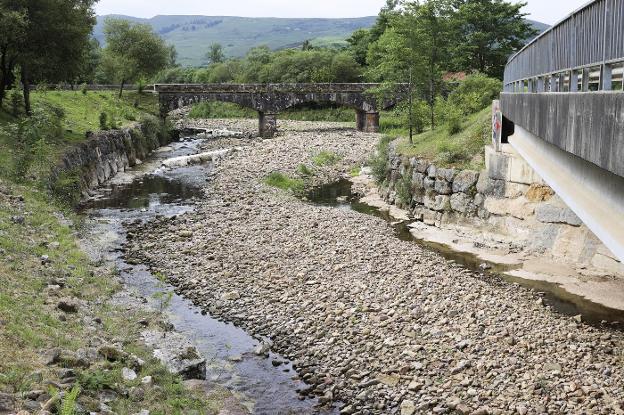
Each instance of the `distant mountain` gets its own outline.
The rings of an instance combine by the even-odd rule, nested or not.
[[[376,20],[376,16],[357,18],[328,19],[324,18],[262,18],[187,16],[158,16],[148,19],[117,15],[98,16],[94,35],[103,45],[104,41],[103,27],[105,18],[110,17],[150,24],[168,43],[175,45],[178,52],[178,63],[187,66],[198,66],[206,63],[204,56],[211,44],[216,42],[222,44],[228,57],[243,57],[252,47],[266,45],[274,50],[302,45],[305,40],[312,40],[314,45],[342,45],[352,32],[358,29],[371,27]]]
[[[206,64],[205,54],[212,43],[222,43],[227,57],[243,57],[252,47],[265,45],[274,50],[299,47],[306,40],[311,40],[314,46],[342,46],[346,44],[346,39],[357,29],[370,27],[376,22],[377,16],[357,18],[259,18],[177,15],[164,15],[146,19],[120,15],[110,15],[106,16],[98,16],[94,36],[104,45],[104,20],[109,17],[149,24],[164,39],[175,46],[178,53],[178,62],[185,66],[200,66]],[[528,20],[540,33],[551,27],[536,21]]]

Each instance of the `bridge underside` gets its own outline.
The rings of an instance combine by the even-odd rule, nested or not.
[[[501,95],[501,108],[505,117],[514,123],[514,134],[508,137],[509,142],[527,161],[594,233],[624,263],[624,172],[624,93],[593,92],[589,93],[549,93],[545,94],[517,93],[506,93]]]
[[[268,85],[225,85],[157,85],[156,89],[159,94],[161,113],[163,117],[171,111],[201,102],[212,101],[228,102],[257,111],[259,115],[259,135],[268,138],[273,137],[277,128],[277,118],[279,113],[288,109],[310,103],[330,104],[348,107],[354,109],[356,114],[356,126],[358,130],[366,132],[379,132],[379,109],[390,108],[396,104],[397,99],[387,100],[380,104],[374,95],[367,91],[374,88],[374,84],[335,84]]]

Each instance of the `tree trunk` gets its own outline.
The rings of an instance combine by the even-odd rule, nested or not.
[[[123,90],[125,82],[125,79],[122,79],[119,92],[119,98],[122,98]]]
[[[23,92],[25,111],[26,115],[29,116],[31,115],[30,88],[30,85],[27,73],[27,70],[25,66],[22,66],[21,76],[22,80],[23,88]]]

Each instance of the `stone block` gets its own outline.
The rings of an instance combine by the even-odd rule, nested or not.
[[[501,180],[529,185],[536,183],[540,184],[544,183],[542,179],[520,155],[515,151],[511,145],[507,144],[503,144],[503,152],[496,152],[492,146],[486,146],[485,153],[486,165],[486,169],[490,178],[497,180]]]
[[[450,183],[444,179],[437,178],[435,182],[434,189],[438,194],[446,195],[450,195],[452,192],[452,187],[451,183]]]
[[[512,199],[524,196],[529,189],[529,186],[524,184],[509,182],[505,183],[505,197]]]
[[[477,191],[487,196],[504,197],[505,193],[505,181],[492,179],[486,174],[480,174],[477,184]]]
[[[425,177],[423,181],[424,188],[428,190],[433,190],[435,186],[435,179],[434,179],[430,177]]]
[[[485,201],[485,198],[483,194],[479,193],[477,195],[476,193],[474,200],[474,204],[479,207],[482,207]]]
[[[563,206],[557,206],[553,204],[539,204],[535,211],[537,220],[543,223],[561,223],[576,226],[581,226],[583,223],[573,211],[567,207]]]
[[[425,178],[424,174],[418,172],[415,169],[412,175],[412,184],[414,189],[423,189],[425,188],[424,184],[424,180]]]
[[[450,200],[450,196],[446,195],[439,195],[435,197],[433,204],[430,208],[431,209],[439,212],[446,211],[447,211],[451,209]]]
[[[479,178],[479,172],[474,171],[470,170],[463,170],[454,177],[452,187],[453,193],[457,193],[461,192],[465,193],[469,193],[471,189],[475,186]]]
[[[483,206],[492,214],[502,216],[511,216],[523,220],[534,214],[535,210],[535,205],[527,200],[526,198],[522,197],[515,199],[502,199],[487,197]]]
[[[435,178],[436,176],[437,169],[435,165],[430,165],[427,170],[427,174],[429,178]]]
[[[430,226],[434,226],[437,220],[438,214],[439,213],[432,210],[427,209],[423,211],[423,222],[428,225]]]
[[[462,213],[466,213],[470,211],[474,211],[475,209],[472,198],[468,195],[464,193],[455,193],[450,197],[450,202],[452,210]]]
[[[415,170],[420,173],[426,173],[430,165],[430,164],[427,160],[423,159],[416,159],[416,161],[414,167]]]
[[[448,182],[452,182],[456,174],[456,170],[451,168],[438,168],[436,171],[436,178],[442,180],[442,179],[448,181]]]

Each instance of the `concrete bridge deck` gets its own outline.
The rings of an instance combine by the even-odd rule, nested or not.
[[[356,125],[358,130],[368,132],[377,132],[379,128],[379,110],[392,107],[405,96],[406,84],[397,84],[395,94],[387,94],[381,100],[378,93],[380,84],[364,83],[302,83],[300,84],[156,84],[153,89],[158,93],[163,116],[173,110],[204,101],[218,101],[234,103],[257,111],[259,115],[259,132],[262,137],[271,137],[275,134],[277,126],[277,115],[284,110],[309,103],[332,104],[353,108],[356,113]]]

